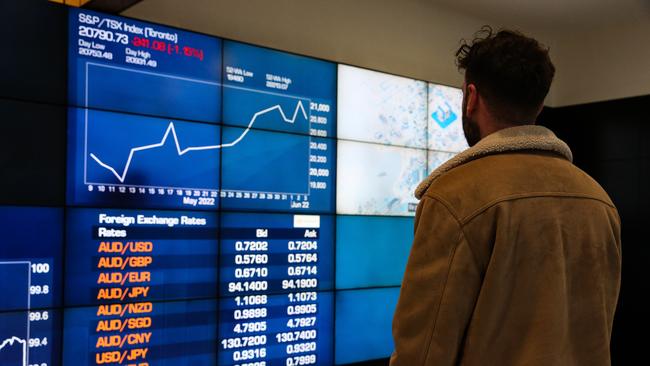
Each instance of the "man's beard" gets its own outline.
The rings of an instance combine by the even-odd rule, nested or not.
[[[480,132],[478,126],[477,122],[470,118],[463,115],[462,119],[463,125],[463,131],[466,139],[470,148],[481,140]]]
[[[480,130],[477,122],[466,115],[466,99],[464,94],[463,102],[462,109],[463,107],[462,113],[463,131],[466,139],[470,148],[481,140]]]

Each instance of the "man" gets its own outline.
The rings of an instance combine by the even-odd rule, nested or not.
[[[612,324],[620,286],[621,257],[620,220],[616,209],[609,197],[593,179],[573,165],[570,148],[549,130],[533,124],[541,110],[555,71],[547,51],[535,40],[516,32],[504,30],[494,34],[490,28],[483,28],[471,43],[462,45],[456,53],[459,69],[464,70],[463,127],[470,148],[454,157],[431,174],[417,189],[416,195],[420,200],[415,219],[415,235],[393,324],[395,348],[391,361],[392,366],[446,365],[491,366],[609,365]]]

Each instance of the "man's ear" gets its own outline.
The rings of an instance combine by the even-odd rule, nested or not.
[[[468,116],[471,116],[474,112],[476,109],[478,105],[478,93],[475,84],[467,84],[466,89],[467,96],[466,97],[467,103],[466,107],[466,111],[462,111]]]

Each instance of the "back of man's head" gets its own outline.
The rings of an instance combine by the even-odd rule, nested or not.
[[[490,27],[484,26],[475,36],[471,42],[464,42],[456,53],[458,69],[465,71],[465,84],[474,84],[479,95],[485,100],[492,115],[501,123],[511,125],[533,124],[541,109],[545,98],[548,93],[555,72],[555,68],[550,59],[547,48],[541,46],[537,40],[525,36],[517,31],[503,30],[494,33]]]

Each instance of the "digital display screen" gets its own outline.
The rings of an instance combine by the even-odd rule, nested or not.
[[[59,365],[62,341],[60,332],[62,315],[58,309],[32,309],[34,310],[11,311],[0,311],[0,365]],[[23,294],[15,294],[18,296]]]
[[[335,182],[333,165],[335,158],[334,144],[331,139],[313,137],[305,135],[282,133],[260,130],[247,131],[241,128],[223,127],[223,141],[240,141],[237,145],[222,151],[221,204],[224,209],[237,210],[332,212],[334,208],[333,186]]]
[[[389,357],[393,349],[393,342],[391,330],[392,321],[399,295],[399,287],[389,287],[374,289],[361,289],[337,292],[336,301],[336,332],[335,336],[336,364],[345,364]]]
[[[0,365],[9,365],[47,364],[57,361],[57,355],[59,351],[60,337],[55,331],[60,321],[60,313],[54,309],[61,305],[61,290],[63,227],[63,210],[58,208],[1,206],[0,211],[0,231],[4,235],[0,247],[0,291],[3,295],[0,299]]]
[[[170,121],[160,118],[87,109],[70,108],[68,115],[69,144],[68,159],[69,163],[68,202],[80,205],[113,206],[144,208],[179,208],[216,209],[218,205],[220,150],[212,148],[220,145],[220,126],[211,124],[180,121]]]
[[[335,137],[336,113],[336,65],[332,63],[231,41],[224,41],[223,54],[223,124],[240,128],[223,128],[223,163],[221,196],[224,209],[243,210],[289,210],[315,212],[332,212],[334,208],[334,170],[335,142],[327,137]]]
[[[63,365],[163,365],[168,366],[215,365],[217,349],[217,300],[197,300],[193,301],[154,303],[150,302],[120,303],[95,307],[67,308],[65,314]]]
[[[222,213],[220,275],[220,293],[221,297],[220,328],[221,349],[220,364],[235,365],[242,361],[241,354],[252,351],[251,361],[269,360],[267,364],[300,364],[312,360],[318,364],[331,364],[333,307],[333,296],[331,292],[334,286],[334,220],[331,216],[274,214]]]
[[[462,91],[449,87],[83,9],[52,11],[54,4],[30,7],[37,17],[55,17],[43,23],[46,36],[62,38],[51,41],[57,68],[67,60],[67,82],[26,96],[27,89],[3,90],[0,109],[8,119],[4,166],[13,173],[0,183],[0,229],[4,233],[0,253],[0,301],[0,366],[100,365],[105,366],[201,365],[266,366],[339,365],[385,358],[392,352],[391,323],[413,236],[413,218],[418,202],[412,191],[429,173],[466,148],[461,119]],[[44,100],[59,100],[67,96],[67,103],[45,104]],[[56,90],[56,98],[42,98]],[[56,83],[55,76],[42,82]]]
[[[413,239],[413,218],[407,217],[367,216],[354,216],[342,215],[337,217],[336,228],[336,289],[345,289],[400,286]],[[369,243],[372,243],[372,255],[369,255]]]
[[[339,65],[338,72],[338,108],[339,112],[338,127],[338,138],[349,140],[371,142],[388,145],[394,145],[419,148],[427,148],[427,86],[426,82],[345,65]]]
[[[462,90],[446,86],[429,83],[428,86],[428,149],[433,150],[457,153],[466,149],[468,145],[463,132],[462,125],[462,101],[463,97]]]
[[[88,11],[70,11],[69,21],[68,94],[69,104],[76,107],[115,111],[157,116],[172,119],[179,119],[219,123],[221,111],[221,39],[154,24]]]
[[[414,216],[418,202],[413,193],[418,184],[427,176],[427,150],[385,145],[339,140],[337,148],[338,157],[337,172],[337,185],[346,188],[337,192],[337,213],[341,214],[364,215],[381,215]]]
[[[73,208],[68,211],[65,279],[66,287],[76,289],[65,293],[66,306],[81,306],[120,302],[176,300],[216,297],[218,246],[218,221],[216,213],[194,211],[194,212],[92,209]]]

